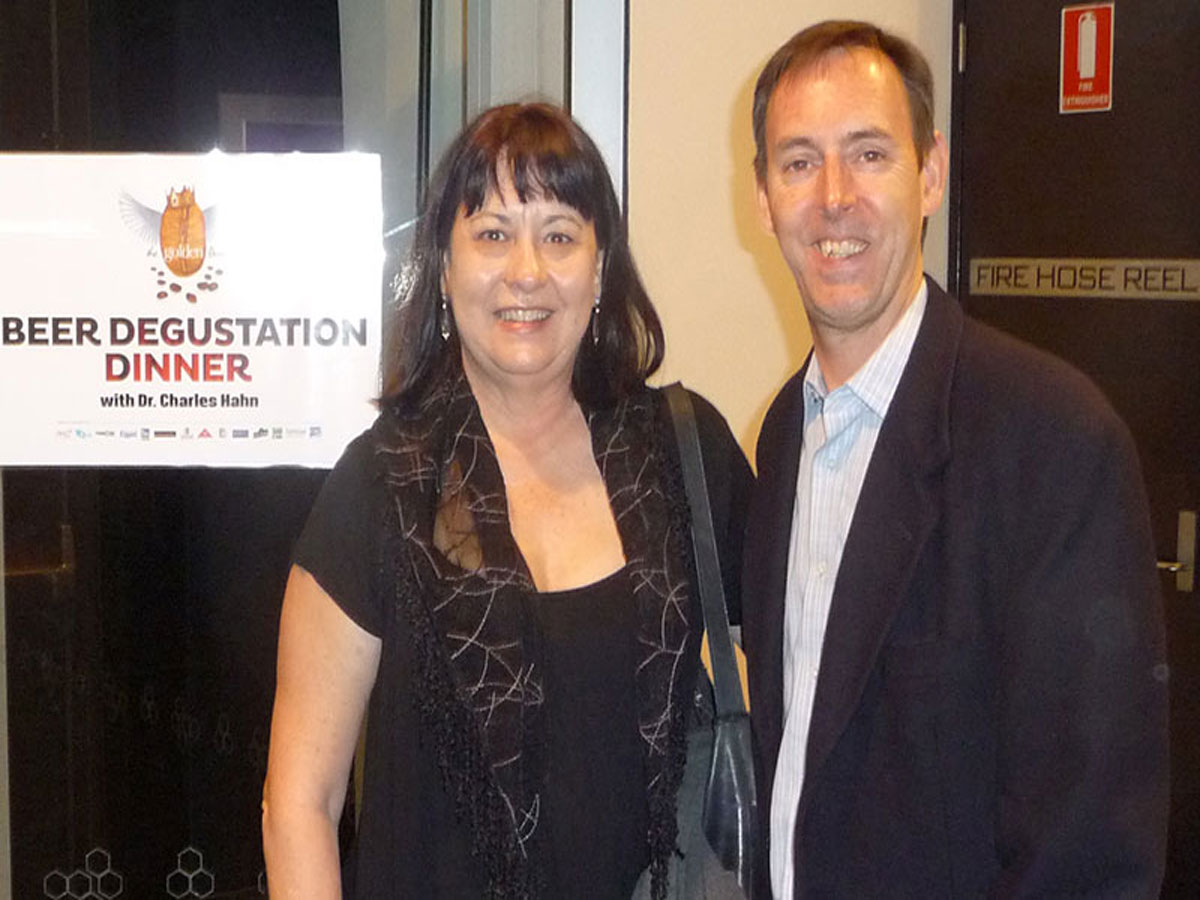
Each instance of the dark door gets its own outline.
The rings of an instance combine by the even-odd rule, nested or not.
[[[1200,4],[1193,0],[1141,0],[1115,3],[1111,111],[1060,114],[1060,30],[1064,4],[1039,0],[957,0],[954,104],[951,281],[969,313],[1067,358],[1097,381],[1135,432],[1150,496],[1159,560],[1177,561],[1181,512],[1200,508],[1200,262],[1200,229]],[[1200,897],[1200,590],[1181,590],[1188,578],[1162,572],[1171,677],[1172,812],[1165,897]],[[987,265],[984,260],[1026,260],[1024,272]],[[1071,260],[1058,271],[1046,260]],[[1022,283],[1033,295],[1016,296]]]

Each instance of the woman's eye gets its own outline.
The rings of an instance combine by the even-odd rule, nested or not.
[[[553,232],[547,235],[547,242],[554,244],[568,244],[573,242],[573,238],[571,235],[564,232]]]
[[[504,240],[505,236],[503,232],[497,229],[485,229],[478,234],[479,238],[484,241],[495,242]]]

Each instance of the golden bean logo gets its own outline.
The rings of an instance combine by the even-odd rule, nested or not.
[[[139,201],[124,191],[118,201],[122,219],[128,228],[146,243],[148,253],[160,256],[166,271],[156,266],[150,267],[157,280],[157,298],[163,300],[175,293],[183,293],[189,302],[197,302],[197,291],[216,291],[219,285],[216,279],[224,273],[212,265],[210,243],[214,229],[215,207],[203,209],[197,204],[194,186],[185,185],[176,190],[173,186],[167,190],[165,204],[161,212]],[[192,286],[170,278],[190,279],[199,273],[202,277]],[[184,289],[194,287],[196,291]]]
[[[166,207],[161,217],[160,246],[163,259],[171,272],[181,277],[192,276],[202,267],[206,253],[204,212],[195,204],[194,189],[185,186],[180,191],[170,190]]]

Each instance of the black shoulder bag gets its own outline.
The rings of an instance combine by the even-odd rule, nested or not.
[[[677,438],[692,523],[692,539],[704,619],[710,647],[715,708],[713,755],[704,798],[702,822],[705,836],[724,869],[737,874],[737,881],[748,897],[753,889],[756,864],[757,800],[752,755],[750,722],[743,695],[732,643],[695,415],[690,396],[679,383],[664,388]]]

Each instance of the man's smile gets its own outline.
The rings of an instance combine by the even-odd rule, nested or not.
[[[868,247],[868,243],[860,240],[851,239],[839,240],[826,240],[817,241],[815,246],[824,257],[837,259],[850,257],[862,252]]]

